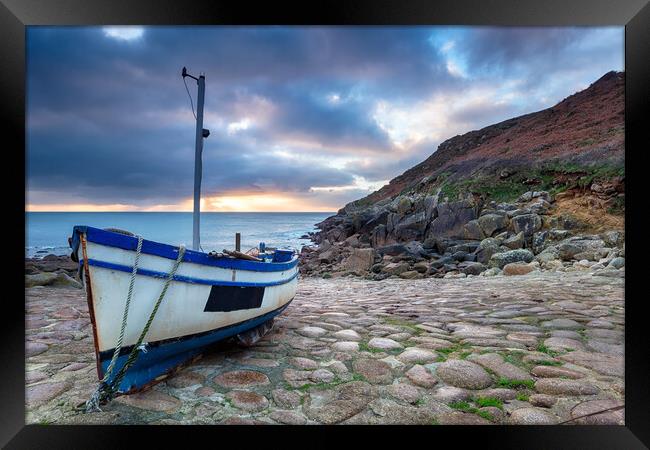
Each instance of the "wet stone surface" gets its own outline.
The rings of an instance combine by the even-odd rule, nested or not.
[[[358,278],[301,278],[294,303],[276,319],[273,330],[254,346],[245,348],[224,342],[198,360],[142,393],[120,397],[95,413],[83,414],[74,407],[89,397],[98,385],[90,322],[83,290],[57,287],[26,288],[26,379],[27,423],[116,424],[552,424],[574,419],[570,424],[624,424],[624,409],[601,412],[622,405],[624,394],[624,290],[624,278],[594,276],[586,272],[532,272],[526,275],[468,278],[368,281]]]

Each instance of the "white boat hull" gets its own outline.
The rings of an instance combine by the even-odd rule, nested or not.
[[[125,377],[121,391],[139,390],[152,377],[159,378],[180,364],[197,355],[200,349],[216,341],[245,331],[260,325],[282,311],[295,296],[298,271],[296,257],[282,264],[236,260],[212,261],[205,254],[188,250],[169,286],[143,342],[146,352],[139,355],[140,364],[134,366],[135,377]],[[98,361],[98,376],[102,377],[118,341],[136,254],[133,244],[134,237],[108,235],[106,231],[84,227],[89,233],[78,232],[79,244],[75,251],[83,273],[94,329],[95,345]],[[123,340],[122,361],[137,342],[175,262],[170,246],[155,243],[143,244],[128,314],[128,321]]]

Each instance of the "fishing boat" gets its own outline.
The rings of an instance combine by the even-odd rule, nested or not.
[[[240,252],[238,240],[235,251],[205,253],[201,250],[199,238],[201,159],[203,141],[210,133],[202,127],[205,76],[193,77],[183,68],[182,76],[196,79],[198,87],[193,234],[193,249],[152,241],[123,230],[76,225],[69,240],[72,251],[71,258],[79,263],[79,271],[85,287],[92,326],[99,384],[97,391],[86,404],[86,410],[93,410],[115,396],[140,391],[164,379],[180,367],[194,361],[208,346],[232,336],[245,345],[250,345],[270,329],[273,318],[284,310],[295,296],[298,276],[298,255],[292,249],[268,249],[261,243],[254,256]]]

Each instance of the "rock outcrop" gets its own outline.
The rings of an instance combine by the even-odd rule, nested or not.
[[[430,196],[401,196],[381,207],[375,206],[364,214],[367,220],[358,221],[347,215],[333,216],[321,224],[323,230],[312,238],[322,244],[318,247],[303,247],[301,270],[306,274],[344,275],[349,273],[381,280],[392,276],[411,279],[428,276],[439,277],[458,274],[464,276],[491,275],[500,274],[502,269],[506,275],[522,275],[537,270],[571,271],[576,270],[606,271],[624,269],[624,232],[610,231],[599,234],[579,234],[580,230],[567,230],[554,228],[555,199],[544,191],[529,191],[512,203],[485,201],[470,195],[463,200],[450,202],[430,200]],[[375,223],[375,229],[368,231],[368,222]],[[382,217],[386,217],[388,226],[380,222]],[[425,210],[435,203],[430,212]],[[336,235],[339,240],[329,241]]]
[[[25,260],[25,287],[43,286],[83,288],[78,276],[78,263],[73,262],[70,258],[66,256],[47,255],[41,259],[35,258]]]
[[[496,275],[508,264],[533,264],[529,266],[509,266],[508,274],[520,274],[531,270],[588,270],[612,274],[624,270],[624,236],[622,215],[624,210],[623,73],[610,72],[584,90],[567,98],[552,108],[512,119],[447,140],[424,162],[407,171],[373,194],[349,204],[316,226],[321,230],[309,236],[316,245],[302,248],[301,272],[331,276],[354,274],[380,280],[391,276],[411,279],[425,277]]]

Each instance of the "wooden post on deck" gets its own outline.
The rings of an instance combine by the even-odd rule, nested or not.
[[[239,252],[241,251],[241,235],[238,231],[235,236],[235,250]]]

